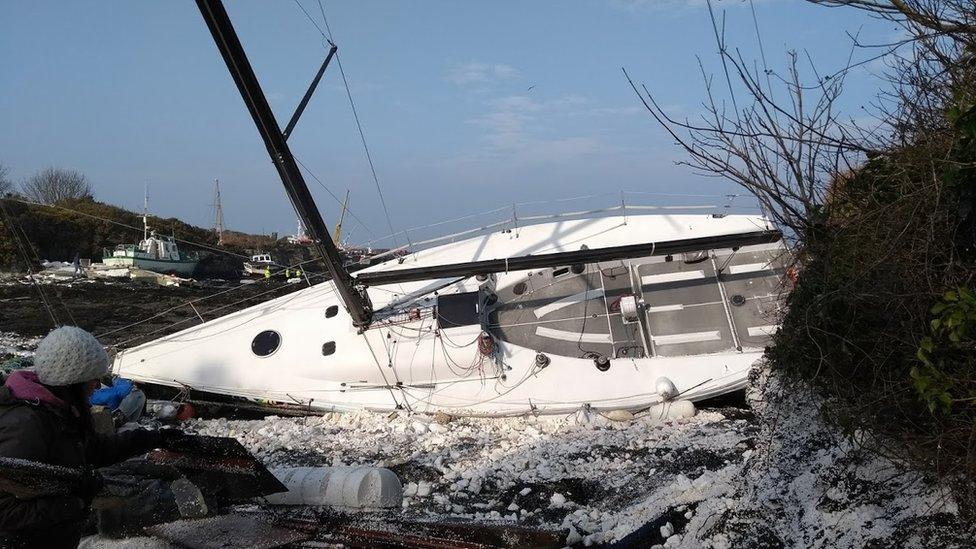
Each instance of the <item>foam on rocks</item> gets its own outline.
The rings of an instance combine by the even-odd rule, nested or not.
[[[600,545],[624,540],[646,525],[655,524],[642,546],[693,547],[782,546],[786,547],[949,546],[965,540],[954,503],[943,489],[849,443],[819,420],[819,401],[791,390],[774,399],[776,380],[764,374],[755,376],[749,397],[753,411],[731,408],[698,410],[690,403],[675,401],[615,422],[598,411],[585,409],[569,416],[492,419],[453,417],[448,421],[404,414],[345,413],[303,418],[270,417],[254,421],[192,420],[185,425],[203,434],[236,437],[269,466],[358,466],[390,468],[404,484],[398,516],[408,520],[450,519],[489,521],[564,529],[569,545]],[[669,522],[673,531],[660,531]]]

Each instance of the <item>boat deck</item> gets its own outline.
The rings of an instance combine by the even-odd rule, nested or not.
[[[745,247],[737,252],[720,250],[693,258],[675,256],[672,261],[659,257],[594,264],[578,274],[568,267],[534,271],[520,283],[501,290],[488,327],[500,339],[545,353],[582,358],[600,356],[615,358],[704,354],[743,348],[761,348],[767,344],[776,325],[783,271],[784,251],[779,245]],[[632,294],[646,303],[636,322],[625,323],[620,311],[620,298]]]

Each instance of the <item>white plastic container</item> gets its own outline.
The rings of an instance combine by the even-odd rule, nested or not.
[[[271,469],[272,473],[288,488],[287,492],[266,496],[268,503],[279,505],[308,505],[341,507],[362,509],[400,507],[403,495],[403,488],[396,474],[388,469],[373,467],[291,467]]]

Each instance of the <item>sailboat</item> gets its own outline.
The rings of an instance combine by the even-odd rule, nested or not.
[[[318,211],[220,1],[198,0],[197,4],[265,142],[289,196],[331,274],[331,280],[117,353],[113,371],[139,382],[278,403],[297,404],[320,411],[393,410],[491,416],[564,413],[580,409],[638,409],[675,398],[698,400],[740,389],[776,327],[784,253],[782,234],[760,215],[617,215],[586,217],[500,229],[459,241],[415,251],[349,274]]]

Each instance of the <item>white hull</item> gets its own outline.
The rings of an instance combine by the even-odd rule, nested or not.
[[[192,276],[198,261],[182,261],[160,260],[137,257],[108,257],[103,259],[104,265],[109,268],[127,268],[131,267],[138,268],[158,273],[171,274],[176,274],[186,276]]]
[[[264,276],[267,269],[271,267],[271,264],[256,264],[245,262],[244,265],[244,272],[249,275],[258,276]]]
[[[779,277],[773,258],[782,250],[776,245],[745,248],[729,259],[728,277],[716,278],[714,272],[730,253],[720,251],[704,262],[687,263],[656,257],[591,265],[582,274],[558,268],[496,274],[477,295],[480,284],[474,277],[443,287],[434,295],[428,291],[452,281],[437,280],[372,287],[368,290],[379,319],[363,334],[354,329],[331,280],[119,353],[113,366],[117,374],[139,381],[278,402],[307,405],[320,410],[393,409],[478,415],[569,412],[585,405],[603,409],[640,408],[660,402],[655,380],[668,377],[685,399],[697,400],[739,389],[775,326]],[[637,216],[574,220],[524,227],[425,250],[367,269],[377,271],[563,251],[670,240],[744,233],[767,228],[765,220],[754,216]],[[479,312],[476,323],[446,321],[450,296],[498,295],[497,304]],[[613,297],[629,293],[639,293],[648,304],[640,323],[623,323]],[[278,346],[254,342],[257,335],[270,330],[280,335]],[[607,355],[611,368],[601,372],[590,356]],[[383,319],[384,307],[404,303],[399,315]],[[479,341],[486,332],[491,335],[489,348],[479,350]],[[269,356],[256,356],[252,343],[262,352],[275,347]],[[419,292],[426,296],[419,302],[404,298]],[[544,368],[537,359],[540,350],[549,359]],[[338,306],[337,315],[326,317],[332,305]],[[436,312],[430,307],[445,299]]]

